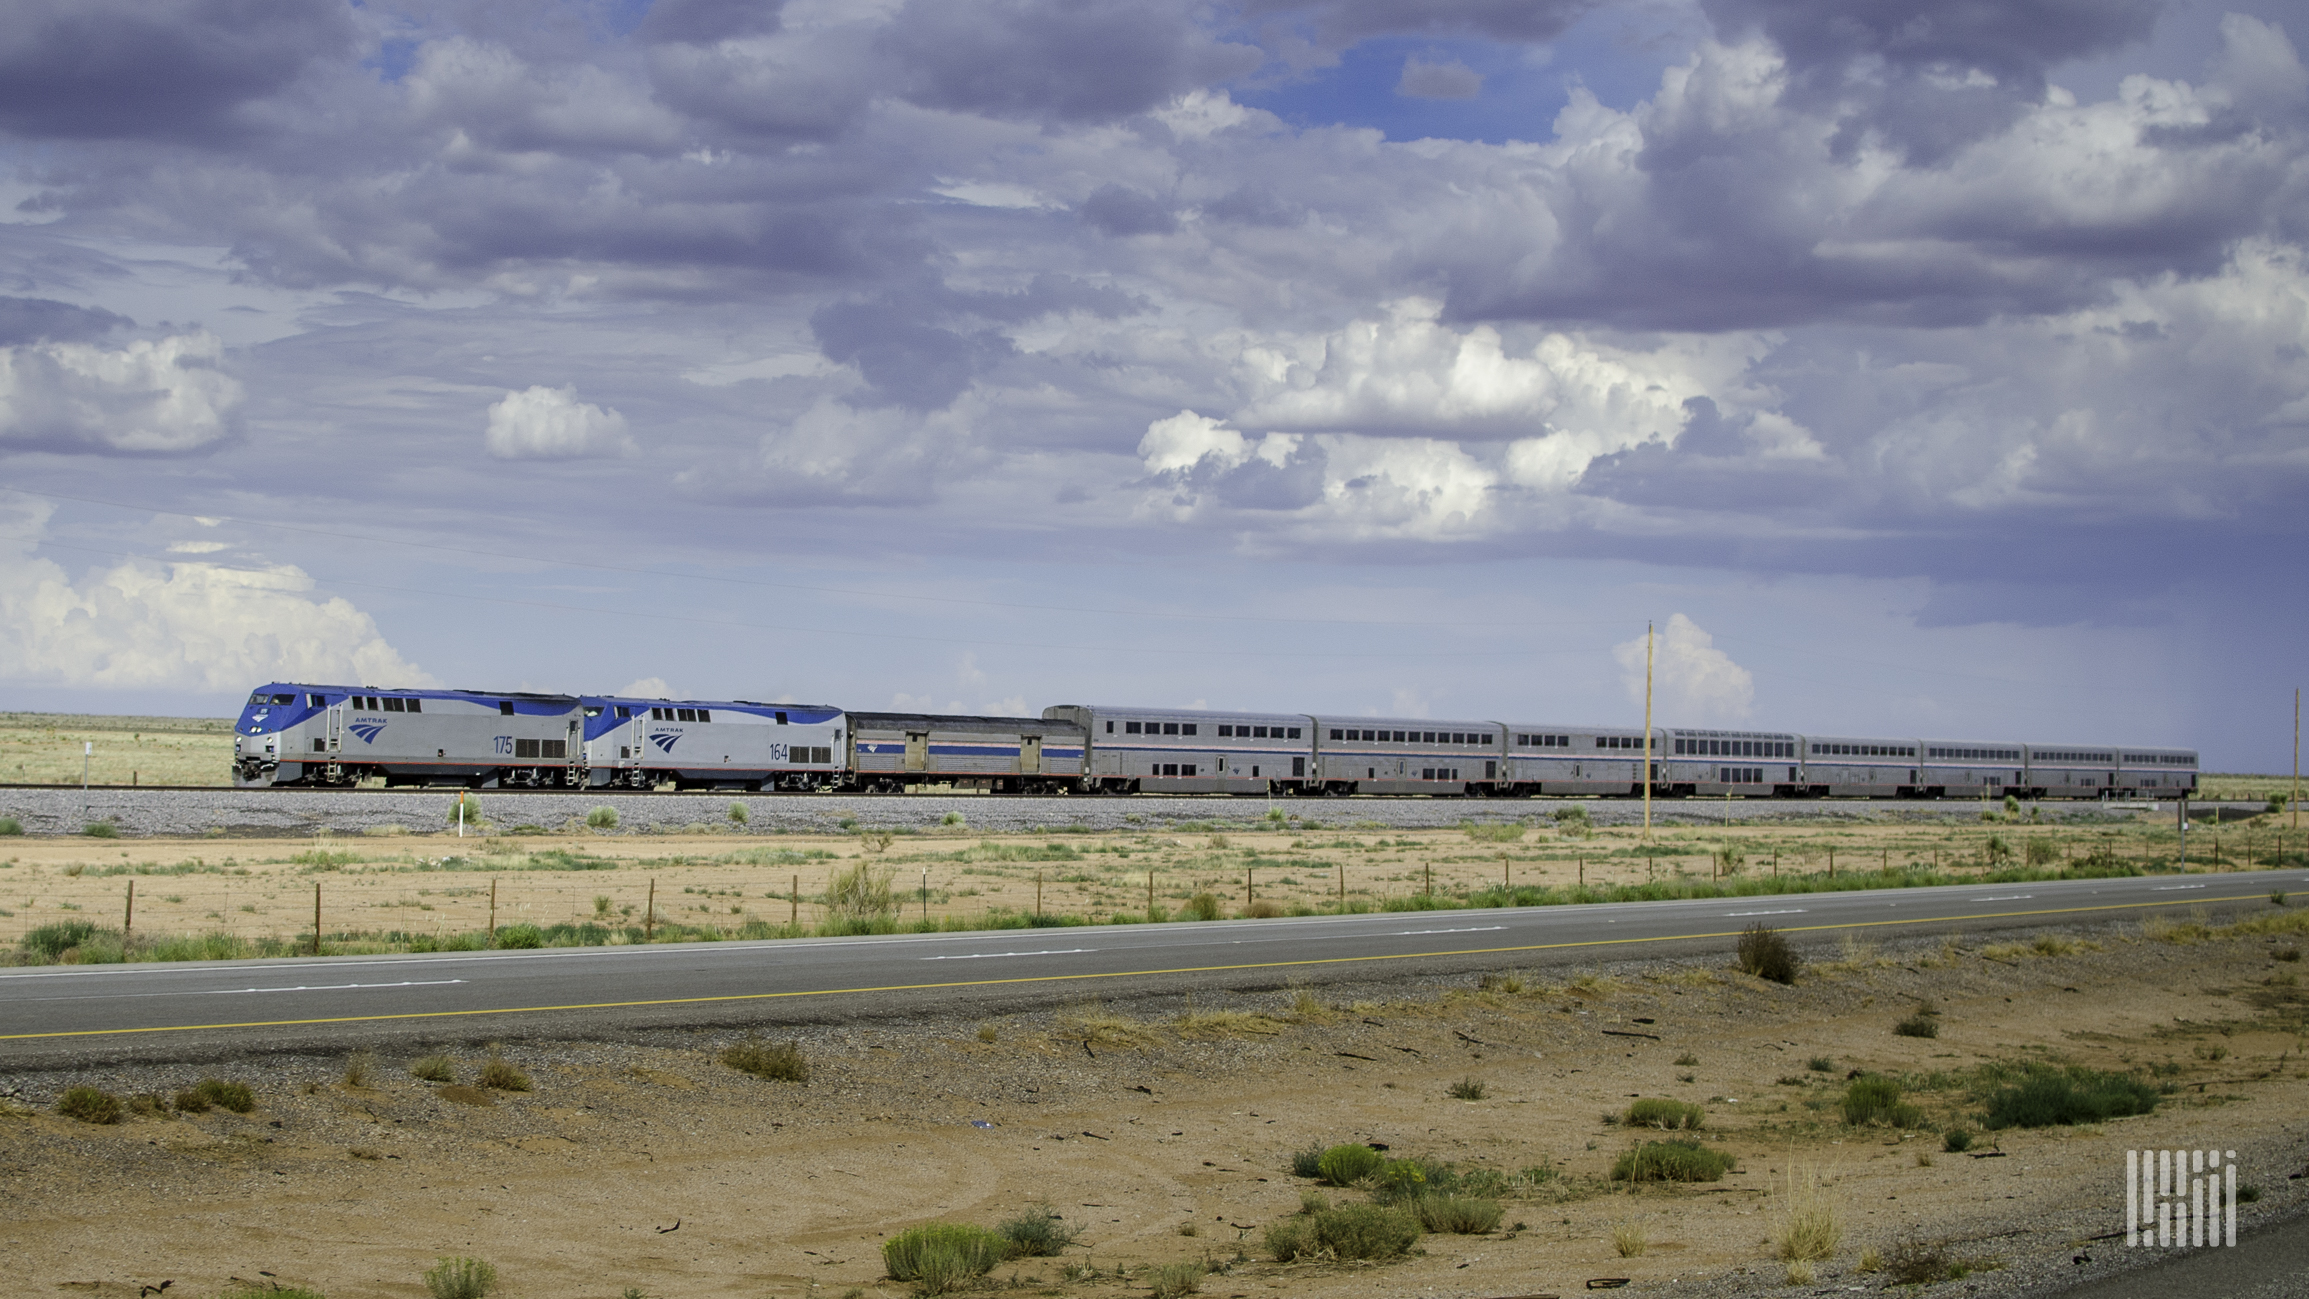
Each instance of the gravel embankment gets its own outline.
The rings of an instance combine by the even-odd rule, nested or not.
[[[620,833],[669,833],[701,828],[736,830],[726,815],[733,802],[749,810],[744,832],[765,834],[917,829],[939,825],[952,812],[973,829],[999,833],[1054,829],[1110,831],[1228,822],[1248,828],[1278,813],[1300,826],[1339,829],[1416,829],[1545,818],[1565,806],[1583,806],[1597,825],[1640,823],[1643,804],[1632,800],[1508,800],[1404,798],[1058,797],[548,793],[483,792],[477,795],[486,816],[499,827],[536,826],[557,831],[603,806],[616,809]],[[75,834],[94,821],[109,821],[124,837],[305,836],[322,829],[349,834],[395,827],[422,834],[446,826],[455,801],[453,791],[141,790],[114,789],[0,788],[0,815],[17,817],[28,835]],[[1710,825],[1733,822],[1812,820],[1861,825],[1976,821],[1978,806],[1966,800],[1940,803],[1746,800],[1662,800],[1652,805],[1655,825]],[[2044,804],[2043,818],[2064,823],[2130,820],[2150,806],[2170,817],[2172,804]]]

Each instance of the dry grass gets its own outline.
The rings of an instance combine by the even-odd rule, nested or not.
[[[487,1089],[512,1092],[528,1092],[533,1088],[529,1077],[504,1059],[493,1050],[481,1068],[478,1079],[481,1086]]]
[[[1090,1003],[1064,1011],[1058,1018],[1061,1034],[1097,1046],[1135,1048],[1154,1044],[1160,1037],[1152,1026],[1126,1015],[1110,1010],[1098,1003]]]
[[[455,1078],[454,1062],[447,1055],[435,1053],[420,1057],[409,1066],[411,1076],[424,1081],[447,1083],[453,1082]]]
[[[1647,1231],[1642,1224],[1632,1221],[1622,1221],[1611,1224],[1611,1235],[1616,1253],[1623,1258],[1641,1257],[1645,1254],[1649,1244]]]
[[[810,1067],[796,1040],[772,1044],[750,1037],[725,1049],[719,1058],[723,1064],[755,1076],[783,1082],[807,1083],[810,1076]]]
[[[1772,1240],[1777,1257],[1794,1264],[1831,1258],[1841,1241],[1842,1225],[1835,1199],[1822,1184],[1816,1166],[1797,1164],[1791,1159],[1785,1187],[1776,1187],[1778,1225]]]

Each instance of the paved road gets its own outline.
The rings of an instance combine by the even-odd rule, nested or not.
[[[935,935],[211,963],[29,968],[0,972],[0,1061],[22,1065],[60,1056],[201,1053],[421,1037],[569,1032],[588,1035],[676,1024],[827,1021],[876,1014],[933,1012],[943,1005],[1050,1002],[1166,989],[1278,987],[1290,979],[1356,978],[1588,962],[1643,955],[1724,954],[1740,930],[1759,921],[1781,927],[1802,944],[1857,930],[1885,935],[2132,920],[2160,908],[2267,906],[2272,889],[2300,889],[2309,872],[2285,871],[1689,901],[1001,931]]]
[[[2058,1299],[2301,1299],[2309,1294],[2309,1216],[2295,1216],[2243,1235],[2236,1247],[2173,1250],[2169,1259],[2057,1291]],[[2124,1254],[2120,1246],[2112,1243],[2106,1253]]]

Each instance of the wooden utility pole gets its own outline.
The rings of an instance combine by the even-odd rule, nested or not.
[[[2301,698],[2301,690],[2297,687],[2295,694],[2293,749],[2293,767],[2290,803],[2291,813],[2291,829],[2299,830]]]
[[[1644,737],[1642,774],[1643,798],[1643,839],[1648,842],[1651,838],[1652,798],[1651,760],[1652,756],[1652,714],[1654,639],[1654,625],[1647,621]]]

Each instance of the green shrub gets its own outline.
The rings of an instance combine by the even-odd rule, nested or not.
[[[878,870],[860,860],[848,868],[835,867],[830,873],[825,902],[830,920],[838,921],[870,921],[893,914],[898,906],[892,890],[892,872],[886,869]]]
[[[1193,895],[1184,906],[1183,913],[1193,919],[1203,921],[1215,921],[1221,917],[1221,905],[1219,899],[1212,893],[1205,891]]]
[[[241,1082],[207,1078],[195,1085],[192,1092],[211,1105],[239,1114],[248,1114],[256,1108],[256,1100],[251,1086]]]
[[[1280,1262],[1327,1251],[1340,1260],[1395,1258],[1413,1247],[1424,1232],[1418,1217],[1408,1209],[1366,1204],[1356,1204],[1285,1218],[1267,1228],[1265,1243],[1270,1253]]]
[[[1939,1030],[1939,1020],[1933,1012],[1921,1009],[1894,1024],[1893,1033],[1901,1036],[1931,1039],[1937,1038]]]
[[[1810,1058],[1807,1065],[1808,1070],[1815,1072],[1829,1073],[1834,1071],[1835,1067],[1833,1058],[1825,1056],[1815,1056]]]
[[[1974,1140],[1973,1134],[1962,1126],[1949,1129],[1943,1136],[1944,1150],[1951,1153],[1963,1153],[1970,1149]]]
[[[89,1085],[77,1085],[67,1089],[57,1102],[56,1109],[60,1115],[85,1123],[101,1125],[115,1124],[120,1121],[123,1109],[120,1099],[113,1094]]]
[[[2151,1113],[2160,1099],[2155,1087],[2136,1076],[2078,1067],[2061,1068],[2037,1065],[2016,1085],[2003,1088],[1989,1097],[1983,1125],[1992,1131],[2012,1127],[2028,1128],[2098,1122],[2110,1118]]]
[[[1898,1127],[1915,1127],[1921,1125],[1922,1113],[1913,1105],[1901,1102],[1902,1089],[1895,1080],[1879,1075],[1870,1074],[1850,1081],[1840,1104],[1845,1121],[1852,1125],[1883,1124]]]
[[[455,1077],[453,1061],[444,1054],[431,1054],[419,1058],[410,1065],[409,1071],[412,1076],[421,1080],[444,1083],[453,1082]]]
[[[1666,1140],[1647,1141],[1624,1153],[1615,1161],[1610,1175],[1612,1180],[1639,1183],[1651,1181],[1716,1182],[1739,1161],[1730,1153],[1710,1148],[1691,1138],[1674,1138]]]
[[[528,923],[517,923],[500,927],[496,932],[494,946],[500,949],[536,949],[545,946],[545,935],[538,926]]]
[[[0,836],[18,836],[23,834],[23,829],[20,819],[11,816],[0,817]]]
[[[1428,1232],[1455,1234],[1483,1234],[1496,1229],[1504,1213],[1501,1204],[1493,1199],[1453,1195],[1432,1195],[1419,1198],[1410,1205]]]
[[[948,811],[941,819],[941,824],[950,827],[963,827],[966,823],[964,815],[958,811]]]
[[[1783,934],[1775,928],[1756,921],[1743,932],[1738,941],[1736,959],[1738,968],[1751,976],[1788,985],[1793,985],[1800,970],[1801,959]]]
[[[445,823],[452,826],[462,825],[469,828],[484,824],[481,802],[476,796],[468,792],[461,792],[454,798],[445,816]]]
[[[1483,1081],[1469,1077],[1453,1083],[1447,1089],[1447,1095],[1452,1099],[1475,1101],[1486,1099],[1488,1092],[1487,1086]]]
[[[2025,844],[2025,861],[2030,867],[2041,868],[2048,866],[2059,858],[2059,850],[2055,841],[2049,838],[2030,838]]]
[[[1074,1243],[1080,1232],[1080,1228],[1068,1226],[1049,1204],[1036,1204],[1021,1214],[998,1224],[995,1230],[1009,1242],[1009,1251],[1012,1257],[1054,1257]]]
[[[750,813],[746,803],[733,801],[729,806],[727,812],[728,820],[734,824],[741,825],[747,824],[750,819]]]
[[[103,839],[116,839],[120,836],[117,827],[109,821],[97,821],[87,825],[82,832],[87,837]]]
[[[454,1256],[438,1258],[435,1266],[423,1272],[424,1283],[432,1299],[481,1299],[498,1288],[498,1279],[495,1268],[486,1261],[470,1257]]]
[[[1643,1098],[1630,1105],[1623,1120],[1629,1126],[1650,1127],[1668,1130],[1681,1129],[1695,1130],[1703,1126],[1704,1110],[1698,1105],[1667,1098]]]
[[[1526,827],[1515,824],[1474,824],[1464,827],[1469,838],[1477,842],[1500,843],[1513,843],[1521,841],[1526,833]]]
[[[772,1044],[750,1037],[725,1049],[719,1058],[725,1065],[756,1076],[784,1082],[807,1083],[810,1072],[808,1063],[796,1040]]]
[[[69,920],[31,928],[21,938],[21,946],[28,953],[50,962],[58,960],[65,952],[89,942],[96,935],[97,927],[93,922],[85,920]]]
[[[919,1282],[927,1293],[946,1293],[986,1274],[1009,1255],[1009,1242],[997,1232],[967,1224],[931,1223],[901,1231],[882,1246],[886,1267],[893,1280]]]
[[[1322,1180],[1336,1186],[1346,1187],[1376,1173],[1387,1162],[1381,1153],[1359,1143],[1345,1143],[1327,1148],[1318,1159],[1318,1171]]]
[[[1151,1286],[1152,1299],[1181,1299],[1185,1296],[1198,1293],[1206,1270],[1200,1262],[1187,1261],[1162,1265],[1145,1278]]]
[[[586,825],[595,829],[611,830],[617,828],[620,819],[617,810],[611,806],[603,805],[591,809],[587,814],[585,820]]]
[[[174,1109],[181,1114],[199,1114],[209,1112],[213,1107],[210,1101],[195,1089],[186,1089],[178,1093],[173,1102]]]
[[[1319,1163],[1324,1153],[1323,1147],[1315,1146],[1296,1151],[1291,1156],[1290,1171],[1292,1176],[1302,1178],[1317,1179],[1323,1176]]]

